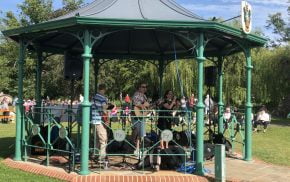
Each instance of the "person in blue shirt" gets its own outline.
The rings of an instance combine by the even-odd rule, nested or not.
[[[108,125],[108,116],[107,118],[108,112],[107,113],[108,103],[108,98],[105,96],[106,88],[105,84],[100,84],[98,87],[98,93],[94,96],[92,105],[91,122],[92,124],[96,125],[97,145],[96,147],[99,149],[99,161],[105,161],[106,159],[106,148],[108,139],[107,128],[106,130],[106,125]]]

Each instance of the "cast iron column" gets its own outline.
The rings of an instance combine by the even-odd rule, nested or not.
[[[223,71],[222,67],[223,63],[223,59],[220,55],[220,57],[218,57],[218,133],[221,134],[223,133],[223,105],[224,107],[223,98]]]
[[[196,161],[197,169],[196,173],[199,175],[204,175],[203,166],[204,168],[204,153],[203,155],[204,149],[204,106],[205,108],[203,101],[203,90],[204,78],[203,73],[205,57],[204,56],[204,34],[200,32],[198,39],[197,46],[197,50],[198,72],[198,93],[197,114],[197,127],[196,125],[197,140],[196,151],[197,149]]]
[[[247,81],[246,83],[247,85],[246,94],[245,115],[245,149],[244,158],[247,162],[248,161],[252,160],[252,112],[251,93],[251,74],[253,67],[251,63],[251,52],[250,48],[246,48],[245,50],[246,60],[246,73],[247,71],[246,77]]]
[[[83,175],[88,175],[90,172],[88,168],[89,154],[89,126],[90,112],[90,108],[91,104],[89,100],[89,74],[90,68],[89,70],[90,64],[90,59],[92,58],[91,49],[91,38],[90,33],[87,29],[84,33],[84,38],[83,44],[84,48],[84,52],[82,56],[83,58],[83,78],[84,86],[83,84],[84,90],[84,100],[82,103],[82,133],[81,140],[82,138],[81,145],[81,165],[80,174]]]
[[[98,77],[100,65],[99,59],[95,58],[94,61],[94,72],[95,82],[94,89],[94,93],[97,93],[98,83]]]
[[[162,98],[163,85],[163,81],[164,67],[164,60],[162,59],[160,60],[159,61],[158,69],[159,83],[159,98]]]
[[[21,144],[22,131],[22,127],[24,127],[23,119],[23,70],[25,55],[25,47],[24,42],[22,38],[20,38],[19,45],[19,50],[18,69],[18,99],[16,103],[16,130],[15,149],[15,153],[14,160],[19,161],[21,161],[21,148],[22,142]]]
[[[38,49],[37,50],[37,61],[36,78],[36,88],[35,92],[36,100],[36,120],[34,120],[38,123],[40,123],[40,119],[41,103],[41,89],[42,85],[41,80],[42,68],[43,54],[42,50]]]

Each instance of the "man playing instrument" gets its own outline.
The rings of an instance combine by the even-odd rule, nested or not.
[[[134,110],[132,123],[133,125],[132,139],[136,146],[136,151],[133,153],[139,154],[139,150],[140,140],[142,138],[146,135],[144,117],[143,119],[144,113],[149,106],[149,104],[147,101],[147,97],[145,94],[147,91],[147,84],[142,82],[138,85],[138,89],[134,94],[132,99],[133,103],[133,106]]]

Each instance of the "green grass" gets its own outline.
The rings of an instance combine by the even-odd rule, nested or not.
[[[26,172],[20,170],[14,169],[8,167],[2,163],[2,160],[8,157],[12,157],[14,153],[15,133],[15,124],[0,124],[0,182],[4,181],[11,182],[17,181],[18,182],[22,181],[27,182],[39,182],[37,181],[46,182],[62,181],[53,178],[45,177],[47,176],[36,175]]]
[[[282,119],[276,119],[271,122],[271,124],[265,133],[261,132],[255,133],[253,133],[253,156],[266,162],[267,162],[280,165],[289,166],[290,166],[290,139],[289,141],[290,133],[290,120]]]
[[[252,150],[254,159],[258,159],[266,162],[269,163],[285,166],[290,166],[290,142],[289,138],[290,134],[290,120],[284,119],[273,119],[266,132],[267,133],[263,133],[262,129],[264,129],[261,127],[259,132],[255,132],[252,134],[253,138],[253,146]],[[234,150],[242,153],[242,145],[240,144],[235,144],[235,146]],[[240,137],[237,137],[237,141],[241,141]]]

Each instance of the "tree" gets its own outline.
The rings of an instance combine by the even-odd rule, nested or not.
[[[51,17],[52,18],[56,18],[60,16],[64,15],[72,11],[77,9],[82,6],[83,2],[83,0],[64,0],[62,1],[63,7],[59,9],[54,11]]]
[[[46,21],[50,19],[53,13],[52,2],[52,0],[25,0],[23,3],[18,5],[18,6],[21,10],[20,16],[22,24],[22,26],[26,26],[28,25],[40,23]]]
[[[266,28],[271,29],[272,29],[273,33],[279,36],[280,37],[276,40],[272,40],[271,43],[271,45],[275,47],[280,45],[284,42],[285,43],[289,42],[290,38],[290,5],[287,10],[288,12],[288,16],[286,19],[288,18],[288,21],[283,19],[282,15],[280,12],[273,14],[269,15],[269,20],[268,18]],[[290,1],[287,2],[290,3]]]
[[[76,9],[81,6],[82,0],[63,0],[64,7],[60,10],[54,11],[52,7],[52,0],[26,0],[21,4],[17,6],[20,10],[20,15],[16,16],[13,12],[7,12],[0,20],[0,24],[1,30],[13,29],[21,26],[25,26],[29,25],[43,22],[55,17],[60,16],[68,12]],[[1,78],[0,83],[0,90],[12,95],[17,95],[17,71],[18,49],[18,44],[10,39],[4,38],[1,34],[0,47],[0,67],[2,68],[0,74]],[[44,83],[46,84],[44,90],[43,88],[43,93],[50,94],[54,96],[58,94],[61,96],[69,94],[69,84],[65,81],[60,81],[64,79],[63,78],[62,70],[56,69],[56,65],[54,63],[58,61],[62,62],[59,56],[51,56],[44,64],[44,72],[48,73],[51,72],[54,74],[43,74]],[[35,75],[35,62],[36,54],[32,52],[27,51],[26,58],[25,68],[24,73],[24,97],[27,98],[34,97]],[[61,83],[64,82],[64,84],[59,84],[62,88],[55,89],[55,83]],[[55,80],[55,82],[50,82],[47,80]],[[62,89],[63,93],[57,92],[54,91],[61,91]]]

